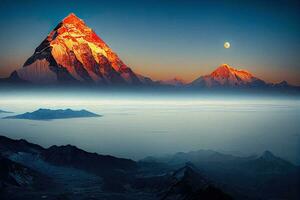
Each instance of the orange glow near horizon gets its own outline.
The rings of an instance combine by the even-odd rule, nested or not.
[[[169,80],[177,78],[181,79],[188,83],[196,79],[200,76],[209,74],[218,67],[216,66],[212,67],[206,66],[194,70],[194,67],[186,68],[185,67],[185,71],[175,70],[170,73],[168,69],[171,67],[163,65],[154,65],[158,67],[154,68],[147,65],[138,65],[144,67],[135,67],[135,65],[129,65],[137,74],[142,74],[151,78],[154,80]],[[292,73],[287,71],[283,69],[276,73],[269,73],[267,69],[261,68],[259,70],[255,70],[251,71],[243,67],[243,71],[244,70],[250,71],[253,75],[266,81],[272,83],[277,83],[286,80],[291,84],[300,85],[300,73],[298,72]],[[23,66],[23,61],[19,63],[11,61],[9,65],[5,66],[0,66],[0,78],[5,78],[9,76],[13,71]],[[237,69],[241,69],[239,66]],[[18,59],[21,60],[23,59]]]
[[[184,71],[179,70],[175,70],[170,73],[168,69],[171,67],[163,65],[155,65],[157,70],[153,69],[154,68],[148,65],[142,68],[137,66],[137,70],[134,65],[129,65],[134,70],[138,73],[149,77],[155,80],[170,80],[176,78],[180,78],[186,82],[190,82],[200,77],[201,76],[210,74],[220,65],[212,66],[205,65],[202,67],[197,67],[195,71],[195,67],[186,67]],[[250,72],[254,76],[263,80],[269,83],[278,83],[285,80],[294,85],[300,85],[300,73],[298,72],[292,73],[284,70],[280,70],[279,73],[269,73],[269,71],[263,68],[261,68],[254,70],[250,70],[244,67],[232,66],[238,70],[244,70]]]

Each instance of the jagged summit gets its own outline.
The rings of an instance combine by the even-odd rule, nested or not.
[[[202,88],[225,87],[235,88],[262,87],[299,90],[299,88],[292,86],[285,82],[274,84],[268,84],[256,77],[246,70],[239,70],[234,68],[227,64],[221,64],[218,68],[208,75],[202,76],[188,84],[183,80],[179,78],[152,82],[152,79],[136,73],[122,61],[114,51],[81,19],[71,12],[53,29],[35,50],[32,56],[26,60],[22,68],[12,72],[9,78],[0,79],[0,82],[22,84],[28,83],[39,84],[66,84],[73,85],[84,84],[129,86],[138,85],[158,86],[162,85],[175,86],[193,86]]]
[[[266,83],[258,78],[254,76],[249,72],[245,70],[239,70],[232,67],[227,64],[222,64],[215,70],[210,74],[208,75],[202,76],[197,79],[190,84],[192,85],[202,87],[245,87],[262,86],[266,85]]]
[[[215,77],[217,80],[217,78],[226,79],[234,78],[239,79],[245,82],[250,81],[253,77],[253,75],[249,72],[245,70],[239,70],[235,69],[227,64],[223,64],[220,66],[210,74],[211,77]]]
[[[222,77],[226,78],[225,77],[229,78],[231,74],[235,74],[244,78],[245,79],[253,77],[253,75],[249,72],[245,70],[239,70],[235,69],[227,64],[222,64],[215,70],[211,73],[211,76],[218,77],[218,76]]]
[[[277,158],[273,153],[267,150],[263,152],[261,156],[261,158],[265,159],[266,160],[276,160]]]
[[[62,22],[64,23],[73,24],[81,23],[84,24],[84,21],[82,20],[73,13],[71,13],[66,17],[64,18]]]
[[[12,74],[22,80],[33,83],[43,84],[68,82],[106,84],[120,84],[131,85],[142,84],[142,81],[138,77],[110,48],[93,30],[86,25],[84,21],[79,18],[73,13],[71,13],[58,24],[48,35],[45,39],[36,49],[34,53],[25,63],[23,67]]]

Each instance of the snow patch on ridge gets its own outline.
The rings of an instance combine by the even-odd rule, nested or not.
[[[35,83],[41,83],[45,84],[50,83],[57,82],[57,76],[54,72],[50,70],[49,66],[49,62],[45,59],[41,59],[43,60],[37,60],[33,63],[27,66],[17,70],[17,73],[18,75],[21,79]]]

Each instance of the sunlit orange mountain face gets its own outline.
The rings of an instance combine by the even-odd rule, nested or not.
[[[55,27],[36,49],[34,53],[25,63],[23,67],[13,72],[8,79],[2,79],[1,82],[20,83],[26,82],[39,85],[56,84],[91,84],[96,85],[141,86],[161,86],[207,88],[218,88],[222,87],[233,88],[259,88],[264,87],[272,88],[277,87],[284,88],[291,87],[286,81],[276,84],[270,84],[256,77],[246,70],[238,70],[226,64],[220,66],[209,75],[201,76],[195,80],[189,83],[183,81],[180,77],[168,80],[154,81],[150,78],[136,73],[123,62],[100,37],[79,18],[75,14],[71,13]]]
[[[139,77],[127,66],[93,30],[86,25],[84,21],[78,18],[75,14],[71,13],[56,26],[53,31],[51,31],[44,41],[37,47],[33,55],[27,60],[22,68],[14,72],[11,76],[33,83],[45,84],[67,82],[91,83],[100,84],[125,84],[129,85],[134,84],[141,84],[144,77],[139,75]]]
[[[210,74],[208,75],[202,76],[197,79],[191,83],[191,85],[198,86],[207,87],[211,88],[212,87],[216,87],[220,86],[227,87],[234,87],[259,86],[263,86],[267,85],[264,81],[254,76],[249,72],[245,70],[237,70],[226,64],[223,64],[220,66]]]

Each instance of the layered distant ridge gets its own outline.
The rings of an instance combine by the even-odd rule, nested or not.
[[[15,79],[16,75],[20,79],[28,82],[46,84],[66,82],[91,83],[102,84],[124,84],[126,85],[143,84],[139,77],[119,58],[117,54],[113,52],[107,44],[90,28],[86,25],[84,21],[78,18],[75,14],[72,13],[64,19],[56,27],[36,49],[34,53],[25,63],[23,67],[12,74]]]
[[[158,81],[159,84],[163,85],[178,86],[184,86],[186,83],[183,79],[176,77],[172,79]]]

